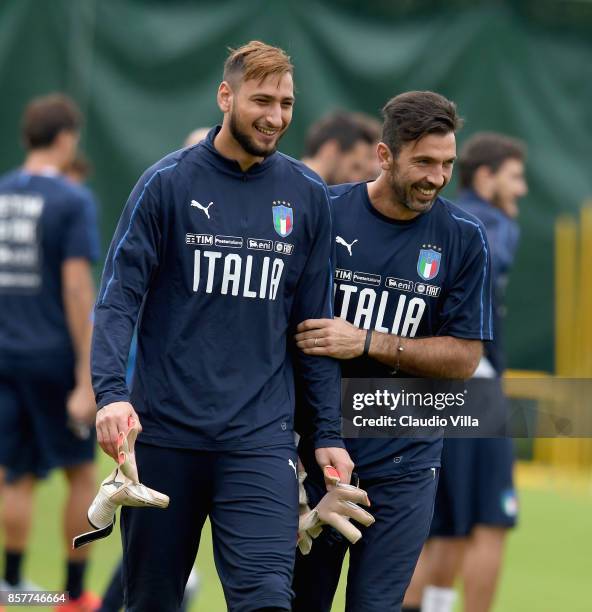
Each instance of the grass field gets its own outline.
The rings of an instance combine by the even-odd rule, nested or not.
[[[519,527],[510,537],[501,584],[494,612],[590,612],[592,608],[592,490],[589,485],[578,489],[562,486],[539,486],[530,482],[520,487],[521,514]],[[63,579],[63,545],[60,531],[61,519],[60,510],[65,490],[62,476],[56,472],[51,479],[41,485],[37,493],[35,522],[30,550],[25,569],[28,578],[48,589],[61,589]],[[203,534],[197,565],[202,581],[202,589],[198,600],[192,608],[193,612],[222,612],[226,609],[212,558],[209,526]],[[88,586],[100,593],[108,582],[110,573],[120,554],[119,536],[114,533],[106,540],[96,545],[88,577]],[[344,589],[342,580],[333,609],[340,612],[344,606]],[[107,459],[102,459],[101,475],[108,472]]]

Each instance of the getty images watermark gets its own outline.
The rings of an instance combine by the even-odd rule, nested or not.
[[[592,437],[592,379],[563,379],[549,376],[542,378],[514,379],[505,382],[499,379],[441,380],[410,378],[344,379],[342,385],[342,435],[348,438],[383,438],[394,437],[417,438],[454,437]]]
[[[396,416],[387,413],[370,417],[359,414],[355,414],[352,419],[354,427],[447,427],[450,423],[451,427],[479,427],[479,419],[470,415],[456,414],[452,411],[465,407],[468,389],[456,393],[448,392],[410,392],[403,389],[395,392],[384,389],[377,389],[372,392],[361,392],[353,393],[352,402],[353,411],[361,411],[368,408],[386,409],[393,413],[399,408],[400,413],[405,409],[420,409],[431,408],[439,412],[449,408],[453,413],[448,416],[438,413],[427,416],[422,416],[406,413]]]

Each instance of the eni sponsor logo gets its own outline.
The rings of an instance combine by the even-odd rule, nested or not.
[[[407,292],[411,292],[413,289],[413,282],[408,280],[395,277],[387,277],[385,282],[385,286],[390,289],[394,289]]]
[[[268,239],[252,238],[248,238],[247,243],[247,248],[253,250],[273,251],[273,241]]]

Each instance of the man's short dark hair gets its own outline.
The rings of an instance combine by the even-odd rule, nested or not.
[[[491,132],[479,132],[470,137],[464,144],[460,153],[457,167],[459,174],[459,181],[461,188],[468,188],[472,187],[476,171],[483,166],[488,167],[492,173],[497,172],[503,163],[509,159],[526,160],[526,146],[524,142],[499,133]]]
[[[25,147],[29,150],[48,147],[52,144],[59,133],[63,131],[79,131],[82,121],[82,116],[78,107],[74,101],[64,94],[55,93],[34,99],[25,108],[22,121],[22,135]]]
[[[379,141],[380,135],[380,123],[372,117],[361,113],[355,113],[339,110],[326,115],[310,127],[305,140],[304,157],[314,157],[325,143],[334,139],[343,153],[350,150],[360,141],[371,145]]]
[[[457,113],[456,105],[442,95],[429,91],[411,91],[396,96],[387,102],[382,111],[384,120],[382,134],[382,140],[390,149],[394,157],[397,157],[402,146],[406,143],[418,140],[429,134],[441,134],[454,133],[462,127],[463,121]]]
[[[293,67],[290,57],[280,48],[255,40],[248,43],[236,49],[229,49],[230,53],[224,65],[223,79],[229,82],[253,80],[261,81],[270,76],[280,77],[287,73],[293,74]]]

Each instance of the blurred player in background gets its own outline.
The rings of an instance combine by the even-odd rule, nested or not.
[[[301,163],[275,151],[291,121],[294,98],[292,65],[283,50],[254,41],[230,53],[216,99],[225,119],[199,144],[171,154],[146,171],[131,194],[115,234],[107,260],[96,308],[93,342],[93,379],[97,400],[97,437],[102,449],[115,460],[120,431],[126,433],[130,416],[144,428],[136,444],[136,459],[143,483],[170,496],[169,509],[122,508],[125,605],[130,611],[178,611],[207,515],[211,520],[215,559],[229,611],[289,610],[298,520],[297,460],[293,436],[294,393],[291,339],[297,324],[305,318],[331,316],[330,215],[325,184]],[[315,455],[320,466],[333,465],[348,483],[353,465],[340,438],[339,365],[331,359],[306,356],[295,350],[313,420]],[[139,322],[137,361],[130,395],[124,377],[135,321]]]
[[[93,171],[92,165],[89,160],[81,151],[77,151],[76,155],[69,165],[64,170],[64,175],[73,182],[79,185],[83,185],[90,177]]]
[[[512,474],[513,462],[513,442],[506,438],[448,439],[444,441],[441,474],[430,538],[423,553],[406,600],[407,610],[418,610],[420,600],[422,612],[449,612],[453,609],[455,580],[462,572],[464,591],[464,609],[468,612],[488,612],[492,606],[501,565],[505,540],[508,529],[514,526],[517,518],[517,503]],[[502,326],[505,308],[504,293],[518,243],[519,229],[516,219],[518,212],[518,199],[528,194],[525,173],[526,146],[520,141],[497,133],[483,132],[472,136],[462,148],[458,164],[461,190],[457,204],[481,221],[485,227],[491,251],[494,306],[494,341],[487,344],[475,377],[494,379],[497,391],[489,401],[505,402],[501,388],[501,379],[505,366]],[[499,407],[484,405],[484,410],[493,411]]]
[[[438,195],[450,180],[456,156],[455,133],[462,123],[452,102],[434,92],[409,92],[392,98],[385,106],[382,139],[378,146],[381,174],[375,181],[331,187],[336,262],[335,319],[309,320],[298,326],[297,346],[307,354],[329,356],[342,360],[342,377],[351,378],[425,377],[430,378],[466,378],[473,374],[482,353],[482,341],[491,339],[490,324],[489,258],[484,231],[474,218]],[[349,550],[350,556],[345,609],[350,612],[398,611],[430,526],[437,483],[442,443],[441,436],[427,439],[361,438],[345,440],[363,489],[369,494],[376,523],[363,531],[363,539]],[[297,612],[329,612],[348,544],[325,531],[315,542],[308,556],[297,555],[294,585]],[[313,504],[323,492],[323,480],[312,459],[310,441],[303,436],[298,449],[308,475],[305,485]]]
[[[90,239],[94,242],[91,245],[92,252],[97,253],[101,252],[100,241],[99,222],[100,210],[99,205],[92,190],[86,184],[93,173],[93,166],[91,162],[88,158],[82,151],[78,150],[72,162],[64,169],[63,174],[71,181],[75,183],[84,194],[87,205],[85,209],[88,216],[90,225],[98,229],[92,233]],[[85,423],[81,428],[88,427]]]
[[[322,118],[310,127],[306,136],[304,154],[302,161],[322,178],[329,185],[351,182],[374,180],[380,172],[376,151],[376,146],[380,138],[380,123],[371,116],[360,113],[341,111],[335,111]]]
[[[90,381],[89,358],[91,335],[91,315],[94,298],[91,264],[99,257],[96,212],[87,192],[63,177],[63,173],[75,157],[82,116],[73,101],[59,93],[32,100],[25,110],[21,132],[27,153],[23,166],[0,178],[0,462],[6,469],[3,522],[5,533],[5,571],[0,590],[25,589],[32,586],[20,574],[30,531],[35,483],[55,468],[63,468],[68,482],[68,494],[64,514],[65,543],[68,557],[65,590],[70,592],[71,602],[61,609],[75,611],[92,610],[99,604],[97,597],[82,590],[88,550],[71,550],[72,537],[86,528],[86,512],[95,494],[94,429],[95,401]]]

